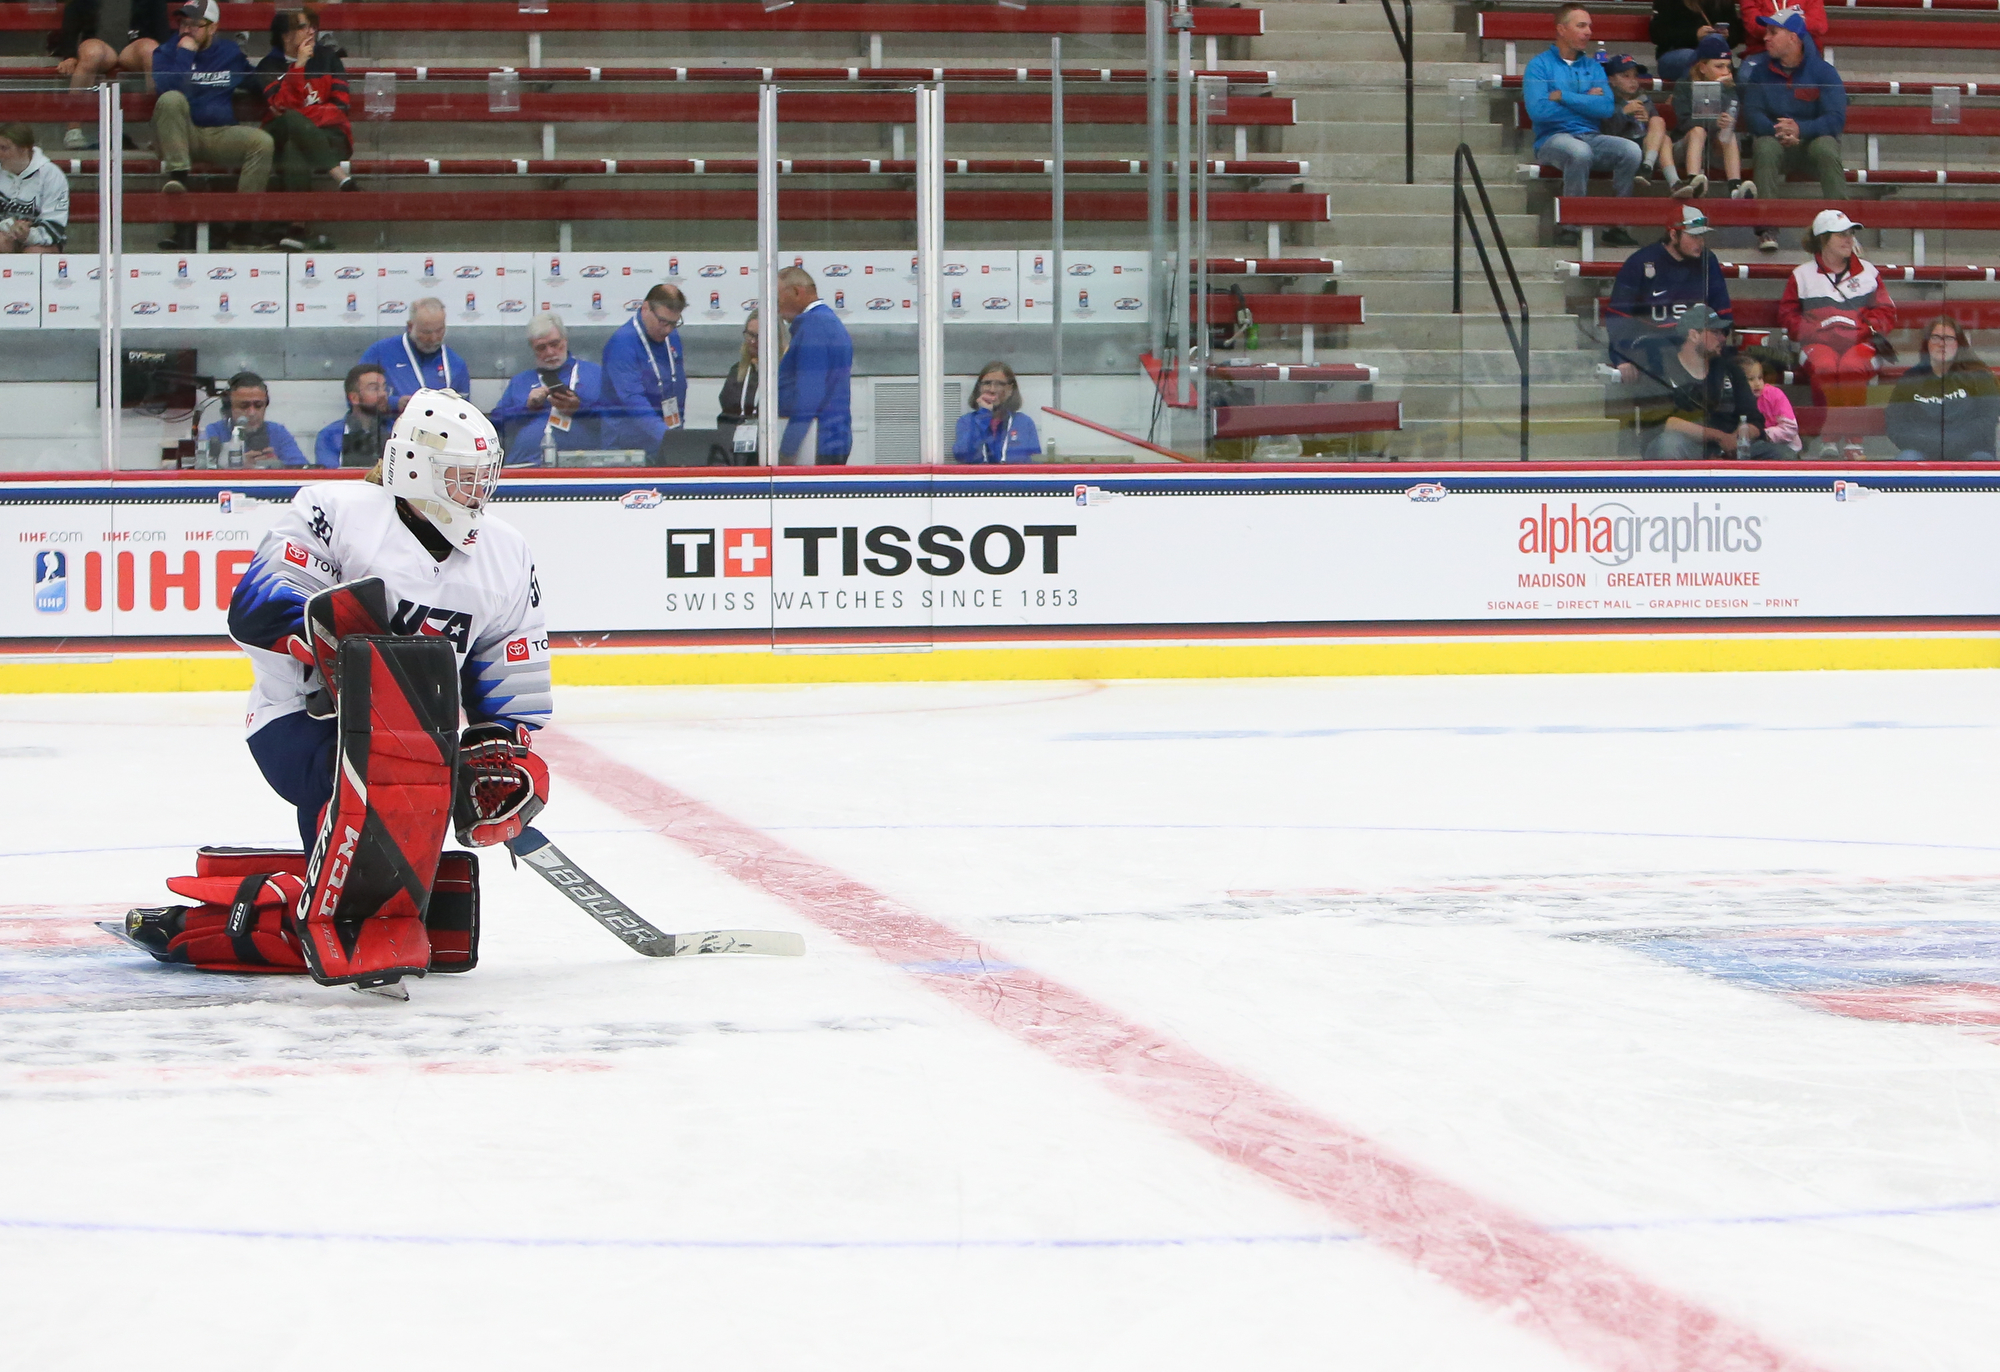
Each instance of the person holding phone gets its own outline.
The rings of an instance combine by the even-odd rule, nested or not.
[[[526,337],[536,365],[514,376],[490,416],[501,437],[508,465],[545,465],[557,451],[601,448],[600,421],[603,408],[604,373],[598,365],[571,355],[565,324],[554,314],[542,314],[529,323]]]
[[[254,372],[242,371],[230,378],[225,415],[209,424],[203,434],[208,439],[228,444],[240,430],[244,446],[244,466],[252,468],[302,467],[309,463],[295,438],[285,426],[269,420],[270,392],[263,378]]]

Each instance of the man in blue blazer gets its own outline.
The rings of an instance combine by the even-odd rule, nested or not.
[[[602,406],[603,372],[596,364],[571,356],[565,327],[559,316],[544,313],[528,325],[528,340],[536,365],[512,378],[489,418],[501,435],[508,465],[541,465],[549,451],[600,448],[599,417]]]
[[[606,402],[613,412],[605,418],[605,427],[617,430],[615,446],[657,452],[667,431],[685,426],[688,381],[678,330],[685,307],[685,296],[673,284],[658,283],[650,289],[626,324],[615,330],[601,352]]]
[[[815,281],[802,267],[785,267],[777,273],[779,314],[790,324],[791,341],[778,367],[778,414],[787,421],[780,443],[779,462],[784,465],[846,465],[852,448],[850,388],[853,354],[851,338],[838,316],[819,299]],[[815,435],[810,456],[804,451],[809,435]]]

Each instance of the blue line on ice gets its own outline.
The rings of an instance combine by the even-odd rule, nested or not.
[[[1047,823],[938,823],[827,825],[762,825],[766,832],[924,831],[1043,830],[1229,831],[1240,832],[1284,831],[1627,838],[1824,845],[1982,852],[2000,852],[2000,845],[1957,844],[1910,841],[1763,835],[1468,827],[1258,823]]]
[[[1093,731],[1057,735],[1055,742],[1134,742],[1325,738],[1379,734],[1397,735],[1424,734],[1455,736],[1673,734],[1698,733],[1799,733],[1900,730],[1917,731],[1985,730],[1995,726],[1987,724],[1933,724],[1890,721],[1857,721],[1843,724],[1809,725],[1767,725],[1731,722],[1704,722],[1668,725],[1593,725],[1559,724],[1518,726],[1364,726],[1277,730],[1219,730]]]
[[[107,1234],[434,1246],[475,1245],[528,1248],[796,1251],[984,1249],[994,1250],[1155,1249],[1231,1246],[1318,1245],[1361,1241],[1365,1235],[1350,1233],[1081,1238],[955,1239],[684,1239],[391,1234],[324,1231],[234,1229],[222,1227],[0,1218],[0,1229],[48,1233]],[[1713,1226],[1767,1226],[2000,1211],[2000,1199],[1897,1208],[1815,1212],[1792,1214],[1665,1218],[1549,1225],[1556,1233],[1627,1232]]]

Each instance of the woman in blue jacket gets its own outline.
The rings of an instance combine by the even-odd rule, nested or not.
[[[1041,451],[1038,433],[1031,418],[1020,412],[1021,401],[1017,378],[1009,365],[995,360],[982,369],[970,404],[970,412],[959,419],[954,436],[953,458],[960,463],[1028,462]]]

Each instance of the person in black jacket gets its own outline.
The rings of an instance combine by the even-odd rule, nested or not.
[[[1740,45],[1744,38],[1735,0],[1654,0],[1654,11],[1650,26],[1650,35],[1656,50],[1655,68],[1660,78],[1670,87],[1684,75],[1695,60],[1695,50],[1702,38],[1712,33],[1721,33],[1732,47]]]
[[[1924,356],[1902,376],[1886,409],[1887,434],[1905,461],[1994,461],[1996,424],[2000,424],[2000,386],[1991,370],[1973,352],[1965,332],[1951,316],[1936,319],[1927,330]]]
[[[150,74],[152,53],[157,46],[173,38],[174,26],[168,14],[166,0],[131,0],[128,31],[124,34],[99,36],[99,0],[66,0],[60,27],[49,35],[49,54],[58,59],[57,74],[68,78],[72,92],[97,85],[119,72]],[[79,151],[98,148],[97,137],[84,131],[79,123],[70,123],[64,133],[64,148]]]
[[[759,315],[753,311],[745,321],[739,358],[732,365],[721,387],[717,425],[723,442],[729,445],[732,465],[757,465],[759,377],[757,368],[760,328]],[[786,339],[781,326],[777,350],[782,353]]]

